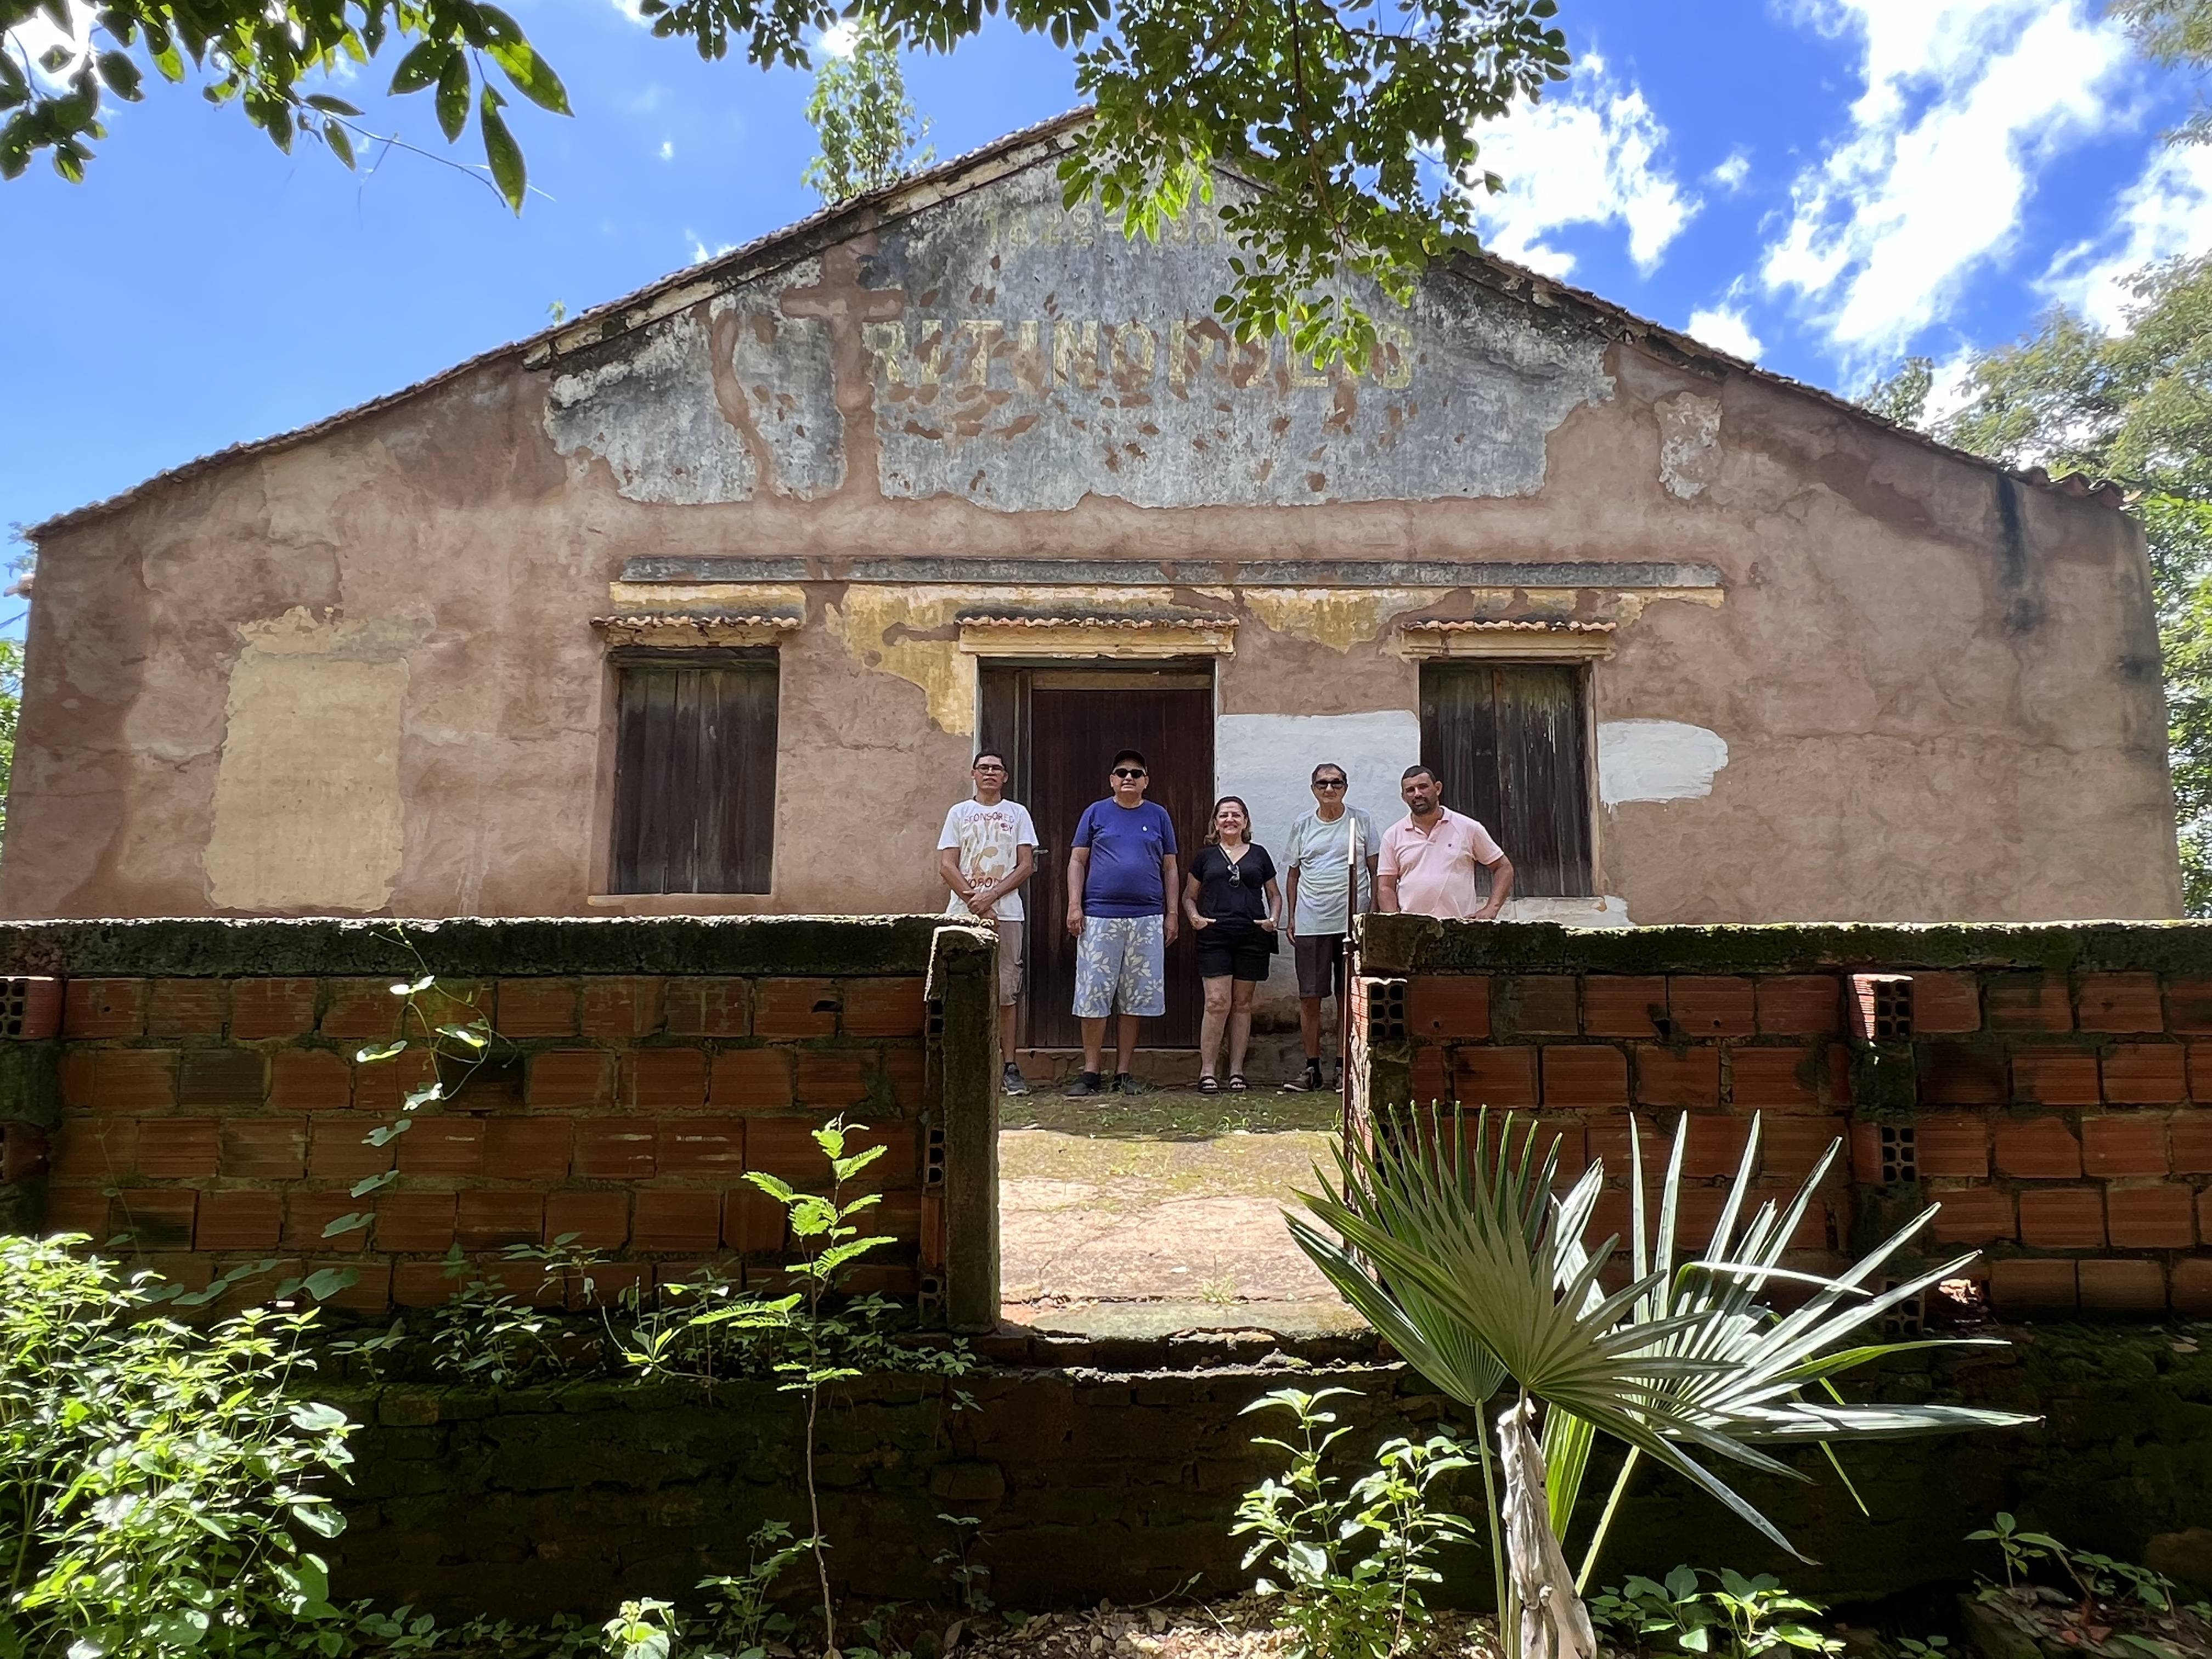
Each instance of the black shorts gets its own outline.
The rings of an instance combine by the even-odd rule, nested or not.
[[[1330,996],[1342,999],[1346,935],[1342,933],[1300,933],[1293,942],[1299,996],[1304,1000]]]
[[[1268,977],[1275,945],[1275,936],[1250,923],[1236,928],[1218,921],[1195,932],[1196,963],[1201,979],[1230,976],[1247,982],[1262,982]]]

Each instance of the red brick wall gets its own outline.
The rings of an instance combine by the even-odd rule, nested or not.
[[[1999,969],[1632,974],[1586,970],[1375,973],[1370,963],[1354,1001],[1354,1103],[1438,1100],[1528,1112],[1563,1138],[1562,1163],[1574,1173],[1601,1156],[1609,1175],[1596,1235],[1627,1231],[1628,1121],[1663,1137],[1685,1116],[1690,1131],[1686,1235],[1703,1246],[1756,1113],[1763,1120],[1763,1188],[1791,1189],[1834,1139],[1848,1149],[1796,1237],[1809,1262],[1837,1262],[1872,1245],[1929,1200],[1944,1206],[1922,1238],[1923,1257],[1980,1249],[1974,1268],[2000,1313],[2212,1314],[2212,974]],[[1909,1033],[1876,1031],[1869,975],[1909,981]]]
[[[386,977],[70,978],[60,1016],[59,1126],[46,1133],[44,1230],[131,1236],[131,1250],[167,1275],[195,1285],[239,1263],[280,1257],[279,1273],[343,1264],[360,1275],[338,1304],[366,1310],[439,1302],[454,1289],[443,1260],[456,1243],[483,1276],[542,1298],[575,1291],[501,1259],[502,1246],[547,1243],[565,1234],[615,1260],[594,1275],[599,1294],[685,1276],[709,1260],[731,1276],[769,1282],[786,1249],[781,1208],[742,1177],[756,1170],[818,1189],[827,1170],[810,1130],[844,1112],[889,1149],[866,1176],[885,1194],[875,1217],[898,1243],[872,1256],[860,1282],[886,1291],[915,1293],[943,1263],[941,1206],[924,1196],[929,1108],[923,978],[884,975],[850,977],[520,976],[441,987],[489,1015],[498,1036],[489,1064],[382,1149],[363,1140],[428,1073],[420,1048],[392,1062],[357,1062],[362,1046],[398,1036],[402,1007]],[[325,1239],[325,1224],[349,1212],[374,1212],[374,1231]],[[352,1182],[396,1166],[400,1179],[372,1196],[352,1198]]]

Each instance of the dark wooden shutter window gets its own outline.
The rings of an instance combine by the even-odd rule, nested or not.
[[[621,893],[764,893],[769,890],[776,767],[778,666],[775,653],[699,650],[679,653],[619,652],[613,656],[618,680],[611,889]]]
[[[1428,663],[1421,671],[1422,758],[1439,771],[1444,805],[1484,823],[1514,864],[1516,896],[1583,896],[1591,893],[1591,850],[1582,672],[1571,665],[1494,665],[1479,663]]]

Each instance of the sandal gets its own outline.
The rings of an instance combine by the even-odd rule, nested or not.
[[[1242,1073],[1232,1073],[1229,1078],[1227,1086],[1231,1092],[1241,1092],[1248,1091],[1249,1084]]]
[[[1219,1093],[1219,1085],[1212,1075],[1202,1075],[1198,1082],[1197,1091],[1201,1095],[1211,1096]]]

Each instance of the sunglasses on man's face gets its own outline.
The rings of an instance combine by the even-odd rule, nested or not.
[[[1116,779],[1131,780],[1141,779],[1148,775],[1144,769],[1122,768],[1114,769],[1113,775]]]
[[[1346,787],[1346,780],[1340,778],[1324,778],[1316,780],[1313,787],[1322,789],[1340,789]]]

